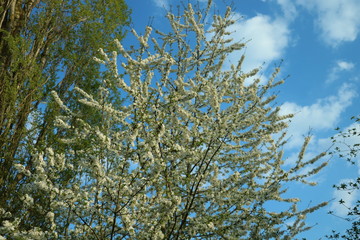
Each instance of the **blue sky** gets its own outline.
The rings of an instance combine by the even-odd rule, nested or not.
[[[291,123],[288,135],[291,137],[287,146],[287,164],[291,164],[301,146],[303,138],[310,131],[313,137],[306,156],[311,157],[329,148],[331,144],[330,137],[337,133],[334,129],[338,126],[344,129],[349,128],[352,123],[349,117],[360,114],[359,100],[360,82],[360,0],[355,0],[214,0],[213,8],[222,12],[227,4],[233,6],[234,16],[240,19],[232,28],[234,40],[250,40],[245,50],[246,57],[245,68],[248,70],[263,65],[264,78],[282,59],[281,70],[282,77],[290,76],[284,84],[278,88],[279,92],[277,102],[282,108],[283,113],[296,113],[295,117]],[[318,186],[310,187],[299,185],[291,186],[289,193],[301,197],[303,207],[312,206],[319,202],[334,199],[345,199],[350,204],[360,198],[360,193],[354,192],[351,197],[343,193],[335,192],[331,186],[347,179],[352,179],[360,175],[360,160],[356,166],[350,166],[343,160],[334,157],[330,159],[329,166],[318,175],[314,180],[318,181]],[[175,6],[181,1],[173,0],[128,0],[128,4],[132,10],[133,29],[143,34],[146,25],[150,23],[155,28],[162,30],[167,28],[166,24],[165,15],[171,5]],[[326,234],[330,233],[331,229],[344,230],[348,225],[343,219],[326,214],[330,209],[340,216],[346,216],[346,210],[334,200],[328,206],[309,216],[307,222],[311,225],[317,224],[313,229],[301,235],[310,239],[318,239]],[[239,55],[235,54],[229,56],[229,61],[236,61]],[[360,143],[360,139],[350,139],[349,141]],[[207,1],[203,0],[199,2],[205,7]]]

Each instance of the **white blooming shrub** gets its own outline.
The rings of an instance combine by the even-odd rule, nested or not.
[[[189,5],[182,16],[167,15],[172,31],[168,33],[155,32],[148,26],[143,36],[133,32],[139,43],[137,47],[126,49],[117,41],[118,51],[108,55],[103,50],[95,60],[104,64],[110,71],[109,78],[105,80],[95,97],[76,87],[81,103],[97,110],[101,124],[96,127],[89,123],[85,113],[71,111],[54,92],[54,98],[63,110],[64,115],[55,120],[58,128],[69,133],[61,141],[69,146],[64,152],[55,152],[50,148],[45,152],[34,155],[34,169],[30,172],[20,165],[16,168],[31,179],[18,190],[22,192],[23,219],[15,219],[10,216],[1,223],[0,234],[4,239],[294,239],[297,234],[309,228],[304,223],[305,216],[327,203],[321,203],[311,208],[297,209],[298,197],[286,198],[284,185],[293,182],[309,183],[305,180],[327,164],[319,162],[324,153],[311,160],[302,159],[310,139],[306,139],[295,166],[285,168],[282,148],[285,143],[286,119],[293,117],[279,115],[279,107],[273,107],[276,96],[272,94],[272,89],[283,82],[275,80],[279,69],[262,85],[257,77],[258,69],[248,72],[242,72],[243,55],[228,71],[223,68],[228,53],[244,48],[244,44],[232,42],[226,29],[234,22],[229,8],[224,16],[214,16],[211,27],[206,26],[203,16]],[[29,211],[44,215],[41,225],[27,224]],[[114,106],[111,101],[113,94],[120,94],[124,99],[122,106]],[[270,202],[282,203],[284,211],[273,211]],[[81,143],[87,143],[86,148],[76,147]],[[312,169],[305,174],[303,170],[312,165]]]

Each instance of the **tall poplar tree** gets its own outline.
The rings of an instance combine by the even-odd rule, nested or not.
[[[214,16],[211,26],[205,25],[206,13],[195,11],[190,4],[180,16],[167,14],[172,31],[168,33],[158,31],[153,35],[151,27],[147,27],[144,36],[133,31],[139,45],[126,48],[116,39],[117,50],[110,54],[100,49],[101,57],[96,57],[95,61],[106,66],[109,72],[94,95],[79,85],[74,88],[80,97],[78,102],[92,110],[81,108],[71,110],[65,97],[53,90],[52,94],[62,113],[55,121],[59,131],[63,131],[63,138],[59,139],[66,147],[60,152],[55,145],[39,150],[33,155],[33,169],[28,169],[21,163],[15,165],[16,170],[28,177],[28,182],[19,188],[22,216],[14,217],[4,209],[0,209],[7,218],[0,229],[0,235],[5,238],[86,239],[294,239],[299,233],[308,229],[305,223],[306,215],[318,209],[326,203],[298,210],[299,198],[285,196],[287,184],[297,182],[313,185],[306,180],[327,165],[321,159],[323,153],[312,159],[304,159],[304,153],[311,138],[306,138],[295,165],[288,167],[284,165],[283,150],[287,121],[292,115],[280,116],[280,107],[275,107],[273,89],[284,81],[276,81],[279,69],[263,84],[257,76],[259,68],[247,73],[242,70],[244,55],[227,71],[223,67],[229,53],[242,49],[246,44],[231,41],[227,29],[234,23],[230,7],[223,16]],[[30,220],[27,215],[32,210],[45,217],[41,226],[28,224],[25,230],[22,225]],[[124,99],[121,105],[114,104],[113,98],[116,94]],[[92,122],[89,112],[96,115],[101,125]],[[86,141],[91,147],[77,144]]]
[[[58,114],[59,108],[51,102],[50,93],[54,89],[63,99],[67,99],[68,106],[72,109],[83,108],[76,102],[72,101],[73,97],[72,89],[75,85],[79,86],[94,94],[99,86],[102,75],[99,64],[91,60],[100,46],[110,50],[115,48],[109,39],[124,37],[126,27],[129,23],[129,16],[130,12],[123,0],[91,0],[87,1],[77,0],[68,1],[58,0],[1,0],[0,5],[0,207],[11,213],[15,217],[21,213],[19,202],[19,187],[28,182],[27,176],[19,174],[14,165],[21,164],[30,170],[34,170],[31,153],[34,148],[43,149],[55,143],[60,131],[55,130],[53,123],[55,114]],[[43,216],[34,214],[30,211],[29,223],[41,225]],[[89,114],[95,125],[97,116]],[[0,222],[8,218],[0,214]],[[59,143],[57,148],[63,147]]]

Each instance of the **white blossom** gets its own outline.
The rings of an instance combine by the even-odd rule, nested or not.
[[[79,87],[73,88],[81,97],[77,100],[99,116],[98,123],[93,123],[87,119],[87,112],[73,112],[60,98],[56,92],[52,92],[55,101],[61,107],[63,116],[56,117],[56,126],[67,135],[59,137],[59,145],[35,151],[30,171],[21,162],[14,165],[15,170],[29,177],[18,193],[26,208],[30,207],[45,216],[44,227],[33,226],[25,231],[18,224],[20,220],[0,208],[0,214],[7,214],[10,220],[3,221],[0,234],[11,239],[15,236],[25,239],[138,239],[193,239],[211,233],[214,239],[268,239],[273,236],[286,239],[292,239],[303,230],[306,215],[325,205],[321,203],[312,207],[298,210],[297,204],[300,200],[296,196],[284,197],[283,184],[294,181],[312,185],[306,178],[315,174],[328,163],[322,161],[323,153],[311,159],[305,159],[305,152],[310,139],[306,138],[305,143],[299,154],[296,166],[290,169],[284,168],[284,157],[281,149],[285,139],[286,120],[293,115],[280,116],[278,108],[273,108],[276,97],[270,93],[282,80],[276,81],[277,68],[270,80],[262,85],[255,76],[259,68],[245,74],[241,68],[244,57],[240,57],[238,65],[227,71],[223,71],[224,58],[231,52],[243,48],[246,44],[231,42],[226,29],[234,22],[229,8],[223,16],[215,16],[211,26],[207,25],[201,11],[195,11],[190,4],[181,16],[167,14],[173,32],[167,34],[155,30],[157,35],[152,38],[152,28],[146,27],[144,36],[132,31],[138,42],[138,47],[128,50],[116,39],[117,51],[112,54],[112,60],[103,49],[98,49],[102,59],[94,58],[98,63],[105,64],[113,78],[104,79],[96,94],[91,95]],[[289,210],[272,211],[263,205],[273,201],[293,207]],[[115,105],[110,98],[118,93],[125,99],[122,106]],[[293,224],[285,224],[290,219],[295,219]],[[205,29],[213,34],[205,37]]]

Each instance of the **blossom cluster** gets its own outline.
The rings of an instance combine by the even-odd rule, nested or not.
[[[309,160],[303,159],[309,139],[305,139],[297,164],[292,169],[285,169],[282,147],[285,143],[286,121],[291,115],[281,116],[278,108],[272,107],[276,96],[270,91],[283,82],[276,80],[279,69],[263,84],[258,77],[259,68],[249,72],[242,72],[243,56],[228,71],[223,68],[228,53],[244,48],[244,43],[231,42],[227,29],[233,22],[230,7],[224,16],[214,16],[210,29],[206,31],[205,16],[189,5],[182,16],[167,15],[172,29],[170,33],[157,32],[157,38],[151,37],[152,29],[147,26],[144,36],[132,31],[139,43],[139,47],[128,50],[117,40],[118,51],[110,55],[101,50],[94,60],[106,65],[112,76],[105,79],[96,96],[92,96],[80,88],[74,87],[81,97],[78,101],[99,113],[99,123],[88,123],[86,113],[71,111],[53,91],[54,99],[64,111],[56,120],[57,127],[70,134],[60,138],[59,142],[68,146],[64,152],[57,152],[50,148],[45,151],[34,154],[33,169],[29,170],[20,164],[16,165],[18,172],[28,176],[28,182],[21,187],[22,197],[23,219],[9,217],[1,224],[0,237],[36,239],[196,239],[290,239],[308,228],[304,222],[305,216],[327,203],[322,203],[311,208],[297,210],[297,197],[284,198],[284,184],[294,181],[306,183],[306,179],[324,167],[326,162],[304,174],[302,170],[319,162],[323,154]],[[20,225],[26,223],[28,214],[39,214],[44,216],[44,223],[24,230]],[[266,207],[267,202],[280,201],[287,209],[275,212]],[[123,106],[112,105],[111,94],[120,94],[123,98]]]

